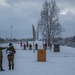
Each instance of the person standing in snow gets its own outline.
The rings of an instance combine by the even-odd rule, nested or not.
[[[44,49],[47,49],[47,43],[44,44]]]
[[[15,49],[12,44],[11,42],[9,45],[9,48],[6,50],[8,61],[9,70],[12,70],[10,69],[14,70],[14,54],[16,53]]]
[[[36,42],[35,46],[35,50],[38,50],[38,44]]]
[[[29,47],[30,50],[32,50],[32,44],[30,44]]]
[[[24,49],[25,51],[26,49],[26,44],[23,45]]]
[[[22,47],[22,41],[20,41],[20,47]]]
[[[2,66],[2,61],[3,57],[2,50],[8,48],[6,47],[0,47],[0,69],[1,71],[5,71]]]
[[[28,48],[28,40],[26,45],[27,45]]]

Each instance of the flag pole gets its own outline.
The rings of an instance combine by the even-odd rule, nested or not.
[[[34,46],[35,34],[35,30],[34,25],[32,25],[32,29],[33,35],[33,52],[35,52]]]

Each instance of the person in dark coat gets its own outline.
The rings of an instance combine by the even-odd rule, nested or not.
[[[47,49],[47,43],[45,43],[44,46],[45,49]]]
[[[35,50],[38,50],[38,44],[36,42],[35,46]]]
[[[26,49],[26,44],[23,45],[24,49],[25,51]]]
[[[2,61],[3,57],[2,50],[8,48],[6,47],[0,47],[0,69],[1,71],[5,71],[2,66]]]
[[[32,44],[30,44],[29,47],[30,50],[32,50]]]
[[[9,48],[6,50],[8,61],[9,70],[11,70],[11,67],[14,71],[14,54],[16,53],[15,49],[12,44],[11,42],[9,45]]]

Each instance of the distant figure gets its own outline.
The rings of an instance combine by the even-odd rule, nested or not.
[[[0,47],[0,71],[5,71],[2,66],[2,62],[3,58],[2,50],[8,48],[6,47]]]
[[[47,43],[44,44],[44,49],[47,49]]]
[[[48,46],[51,52],[52,47],[52,43],[48,43]]]
[[[32,50],[32,44],[30,44],[29,47],[30,50]]]
[[[22,47],[22,41],[20,41],[20,47]]]
[[[12,67],[12,70],[14,70],[14,54],[16,53],[15,49],[12,44],[11,42],[9,45],[9,47],[6,51],[8,59],[8,63],[9,69],[10,71]]]
[[[27,48],[28,46],[28,40],[27,42]]]
[[[50,49],[52,49],[52,45],[53,44],[49,43]]]
[[[38,44],[36,42],[35,46],[35,50],[38,50]]]
[[[43,49],[44,47],[44,42],[43,44]]]
[[[23,45],[24,50],[26,50],[26,44]]]

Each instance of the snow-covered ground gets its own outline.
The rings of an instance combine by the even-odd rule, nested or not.
[[[37,49],[34,53],[33,50],[30,50],[26,49],[28,50],[23,50],[23,48],[21,48],[19,44],[14,44],[15,50],[16,48],[15,61],[14,59],[15,65],[15,69],[13,70],[8,70],[8,63],[7,56],[5,50],[3,52],[3,68],[6,70],[2,72],[3,71],[0,71],[0,75],[75,75],[75,48],[73,48],[65,46],[60,46],[60,52],[55,52],[48,50],[46,50],[46,62],[37,62]],[[42,44],[43,43],[39,44],[39,48],[41,47],[42,49]],[[8,46],[8,44],[2,44],[2,46]]]

